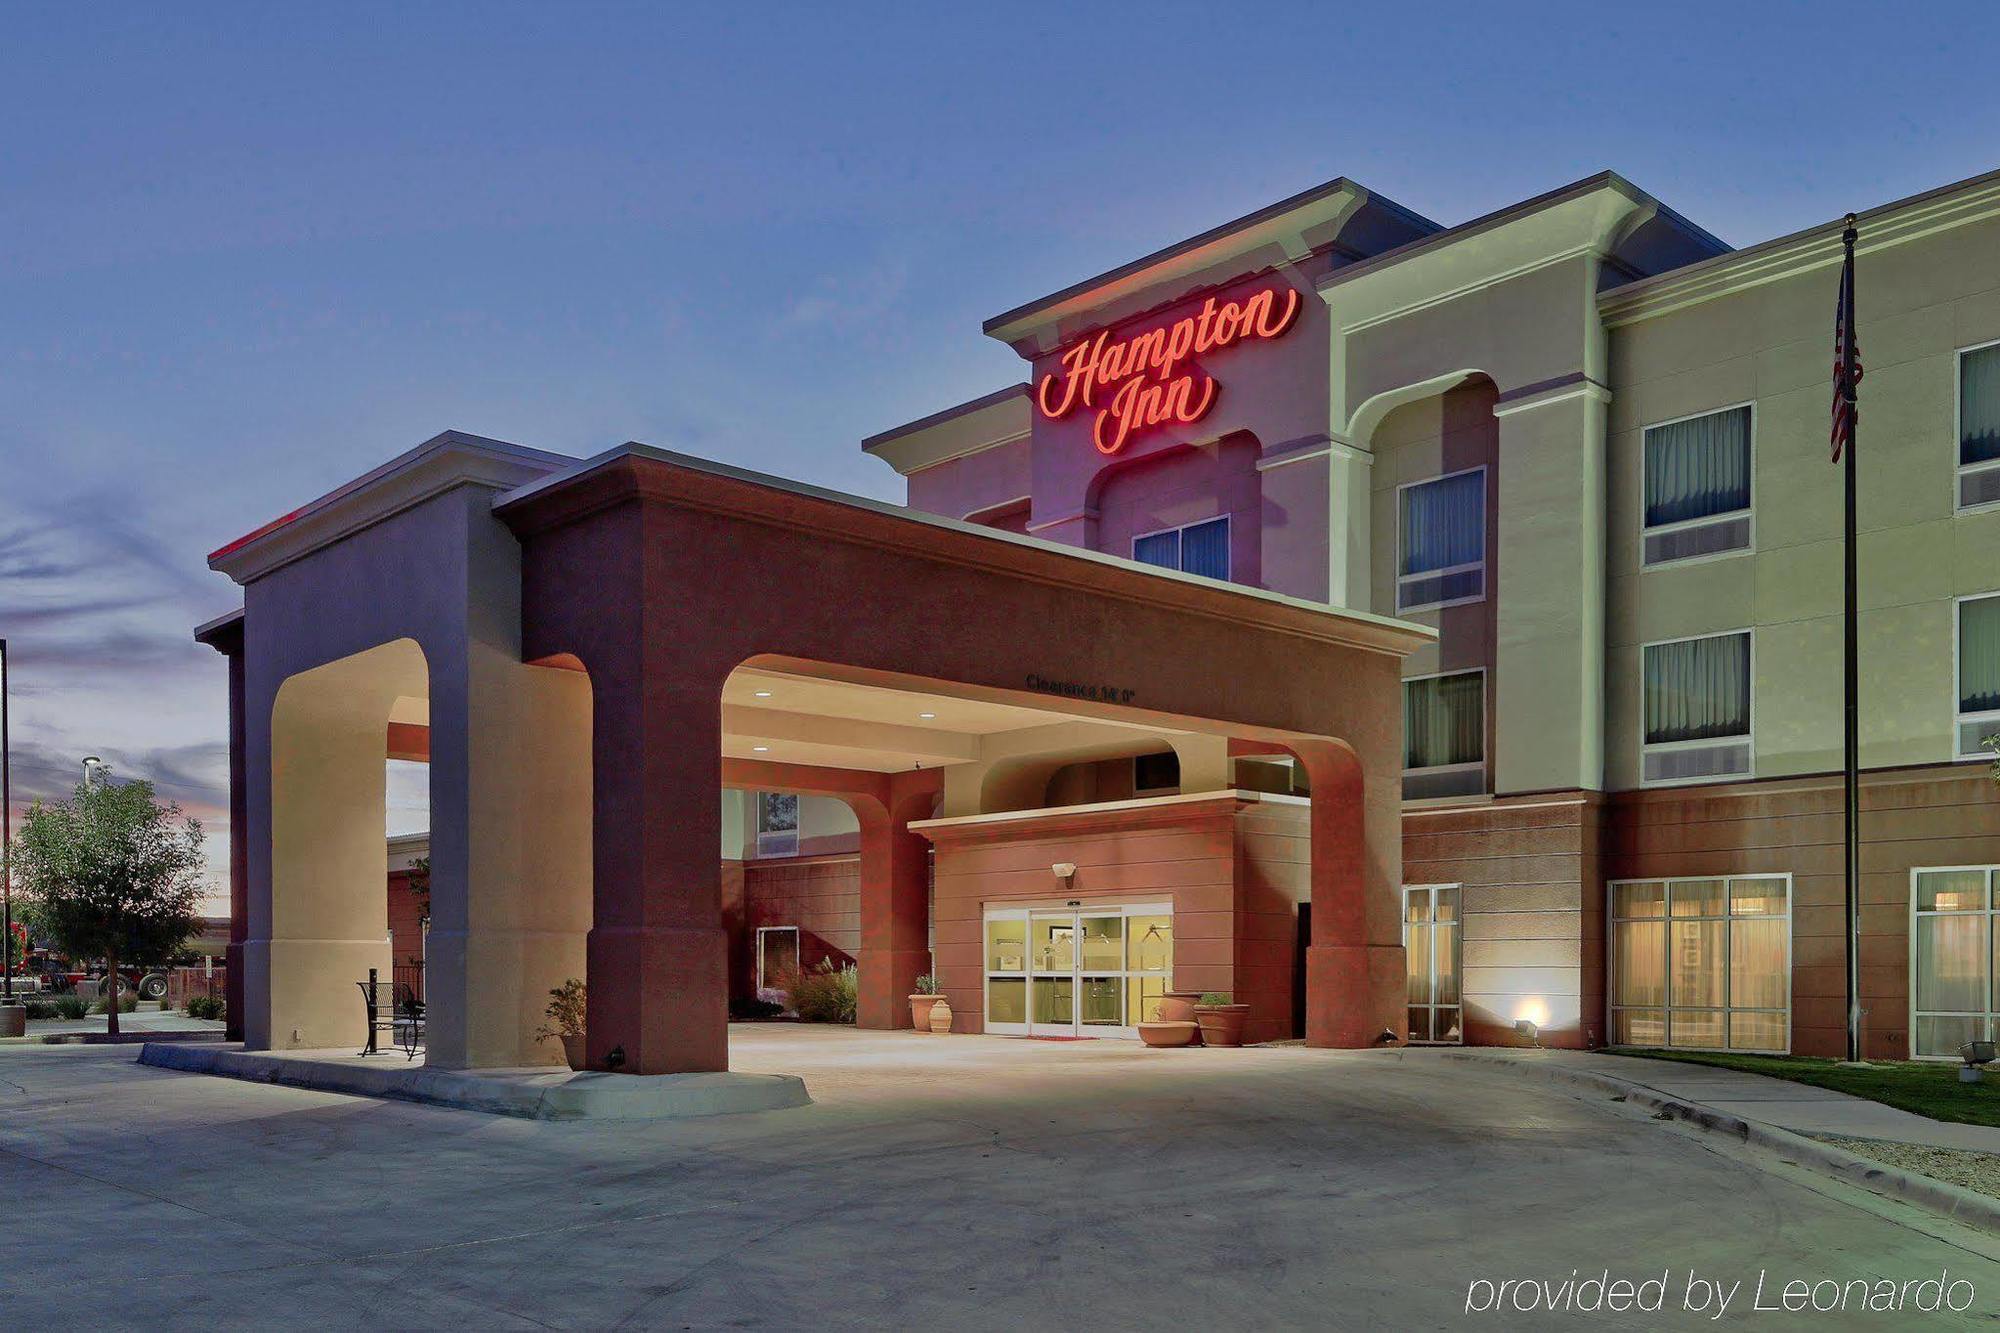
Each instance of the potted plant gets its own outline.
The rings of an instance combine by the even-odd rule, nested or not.
[[[536,1041],[559,1039],[562,1045],[567,1065],[573,1072],[586,1069],[585,1041],[586,991],[583,981],[570,977],[559,987],[550,989],[551,1000],[545,1008],[545,1016],[550,1022],[537,1031]]]
[[[1204,1045],[1237,1047],[1243,1045],[1243,1033],[1250,1007],[1246,1004],[1231,1003],[1230,994],[1221,992],[1205,992],[1195,1007],[1194,1016],[1199,1027]]]
[[[1158,1001],[1156,1022],[1193,1022],[1195,1007],[1202,1001],[1202,993],[1195,991],[1166,991]]]
[[[943,994],[934,974],[927,973],[918,977],[915,982],[915,991],[908,997],[911,1007],[912,1027],[919,1032],[931,1031],[931,1014],[934,1007],[945,1002]]]

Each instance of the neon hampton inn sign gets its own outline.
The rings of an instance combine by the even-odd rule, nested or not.
[[[1042,377],[1036,399],[1044,416],[1058,421],[1080,407],[1097,409],[1091,436],[1099,453],[1117,454],[1134,435],[1161,425],[1195,423],[1211,410],[1220,389],[1217,381],[1188,360],[1236,343],[1282,336],[1296,319],[1301,302],[1298,290],[1278,284],[1261,290],[1243,301],[1207,299],[1198,312],[1113,342],[1106,328],[1062,351],[1058,368]],[[1109,389],[1109,402],[1099,408],[1098,396]]]

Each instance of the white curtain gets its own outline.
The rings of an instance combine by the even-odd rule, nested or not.
[[[1746,633],[1648,646],[1643,652],[1645,742],[1650,744],[1748,735],[1750,728],[1750,639]]]
[[[1648,429],[1644,437],[1645,487],[1645,522],[1648,527],[1680,522],[1749,508],[1751,501],[1751,410],[1745,406]]]
[[[1960,405],[1961,463],[1966,464],[2000,459],[2000,344],[1963,354],[1961,358]]]
[[[1474,672],[1405,683],[1404,701],[1406,768],[1419,768],[1479,762],[1483,759],[1483,675]]]
[[[1484,516],[1484,472],[1472,471],[1409,487],[1402,490],[1401,537],[1402,548],[1400,574],[1409,575],[1483,562],[1485,545]]]
[[[2000,709],[2000,597],[1963,601],[1959,605],[1959,710],[1968,713]]]

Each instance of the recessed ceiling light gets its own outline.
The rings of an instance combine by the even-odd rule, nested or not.
[[[768,752],[769,747],[764,745],[756,745],[752,747],[753,752]]]
[[[754,692],[754,696],[758,698],[767,698],[772,697],[772,692],[768,690],[759,690]]]
[[[918,716],[922,719],[930,720],[931,719],[935,719],[937,715],[933,712],[920,712]]]

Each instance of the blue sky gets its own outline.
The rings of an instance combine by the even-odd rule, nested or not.
[[[1738,245],[2000,166],[2000,7],[1989,5],[843,5],[0,6],[0,633],[13,642],[17,797],[60,791],[91,751],[213,818],[226,782],[221,660],[187,641],[188,626],[234,605],[233,588],[202,565],[206,551],[449,426],[578,454],[635,438],[863,493],[899,499],[900,480],[856,448],[862,436],[1021,378],[1019,360],[977,331],[980,319],[1338,174],[1451,224],[1609,166]]]

